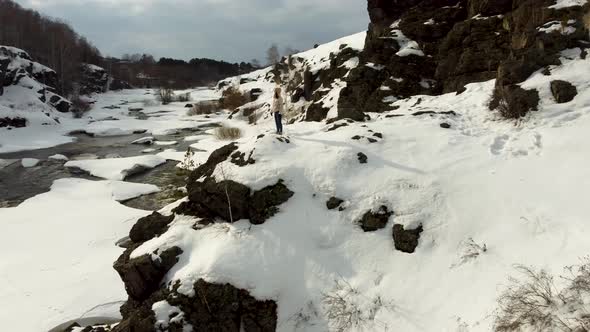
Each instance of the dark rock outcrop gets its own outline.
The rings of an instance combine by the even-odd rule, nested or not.
[[[368,158],[364,153],[360,152],[357,155],[359,163],[364,164],[366,164],[368,160]]]
[[[172,332],[182,332],[185,325],[191,325],[199,331],[254,332],[275,332],[277,327],[277,304],[271,300],[258,300],[253,297],[245,290],[237,288],[229,284],[222,284],[210,283],[200,279],[193,285],[195,297],[189,297],[177,292],[178,284],[171,290],[163,290],[156,292],[147,300],[140,302],[129,301],[123,311],[123,321],[112,330],[116,332],[156,332],[156,321],[152,309],[152,304],[166,300],[170,306],[177,307],[182,314],[182,318],[170,323],[166,330]]]
[[[174,215],[168,216],[164,216],[157,212],[154,212],[150,215],[142,218],[138,220],[130,230],[129,237],[133,242],[138,243],[142,243],[162,234],[168,229],[168,224],[174,220]]]
[[[80,90],[80,94],[85,95],[89,95],[95,93],[100,93],[105,92],[108,86],[109,76],[103,68],[90,64],[82,64],[80,69],[81,73]]]
[[[576,87],[570,83],[566,81],[558,80],[553,80],[550,84],[551,91],[557,103],[566,103],[572,101],[578,93]]]
[[[0,118],[0,128],[7,127],[12,127],[17,128],[26,127],[27,121],[26,119],[18,117],[14,117],[16,118]]]
[[[511,110],[502,114],[511,118],[523,116],[526,112],[536,109],[535,92],[524,92],[515,86],[527,79],[532,73],[547,66],[559,64],[559,52],[565,49],[579,47],[590,40],[588,24],[584,20],[584,16],[590,9],[590,3],[584,5],[555,9],[549,7],[556,3],[552,0],[416,0],[398,1],[368,0],[368,9],[371,20],[367,34],[364,51],[359,55],[360,63],[345,79],[347,86],[341,91],[338,103],[339,112],[345,112],[358,116],[359,122],[361,113],[389,111],[388,97],[405,98],[418,94],[435,95],[456,91],[462,93],[466,84],[485,81],[496,78],[496,90],[490,108],[496,109],[503,97]],[[397,54],[402,46],[396,40],[401,34],[414,41],[424,57],[417,54]],[[568,34],[562,34],[560,29],[546,29],[555,25],[567,25]],[[315,113],[313,119],[317,121],[325,115],[318,110],[312,109]]]
[[[375,212],[371,211],[367,211],[357,223],[358,223],[365,232],[370,232],[378,230],[383,228],[388,224],[389,218],[393,215],[393,211],[389,211],[386,206],[382,206]]]
[[[417,229],[412,229],[406,230],[403,225],[398,224],[393,225],[393,233],[394,245],[397,250],[407,253],[413,253],[418,245],[420,236],[423,230],[422,224]]]
[[[255,192],[249,199],[249,219],[252,224],[261,224],[269,218],[275,215],[278,211],[278,206],[288,201],[294,194],[294,193],[285,186],[282,180],[279,180],[276,185],[269,186]]]
[[[247,159],[246,157],[246,153],[238,151],[234,152],[231,156],[231,162],[241,167],[247,166],[248,165],[255,164],[256,160],[252,158],[252,155],[254,151],[253,149],[248,155]]]
[[[212,219],[218,218],[228,222],[234,222],[243,219],[249,219],[252,224],[261,224],[278,212],[278,206],[286,202],[294,193],[287,188],[280,179],[275,185],[266,187],[251,194],[250,188],[242,184],[229,180],[218,182],[211,178],[209,178],[202,182],[197,182],[188,186],[189,196],[189,201],[180,205],[175,211],[177,213]]]
[[[136,246],[134,246],[125,251],[114,264],[114,269],[117,271],[125,285],[126,291],[133,300],[141,301],[146,299],[159,288],[162,279],[166,274],[178,261],[178,257],[183,251],[177,247],[173,247],[157,255],[159,259],[153,261],[150,255],[144,255],[133,259],[129,258]]]
[[[4,87],[13,86],[19,86],[36,98],[42,102],[50,105],[60,112],[68,112],[72,103],[55,93],[60,84],[57,73],[53,70],[35,61],[24,51],[17,48],[5,46],[0,46],[0,95],[4,94]]]
[[[206,162],[193,171],[189,177],[187,186],[189,202],[184,202],[175,209],[175,213],[195,216],[208,219],[221,219],[227,222],[233,222],[243,219],[249,219],[252,224],[260,224],[273,215],[278,211],[278,206],[286,202],[294,193],[285,186],[282,180],[278,180],[277,184],[266,187],[258,191],[252,192],[249,187],[231,180],[216,181],[212,176],[217,165],[231,157],[232,162],[243,166],[256,162],[249,156],[247,160],[242,152],[236,151],[238,147],[235,143],[231,143],[213,152]]]
[[[340,207],[343,202],[344,204],[344,200],[341,199],[336,197],[331,197],[326,203],[328,210],[332,210]]]

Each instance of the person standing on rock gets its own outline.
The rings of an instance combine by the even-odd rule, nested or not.
[[[280,87],[277,87],[274,92],[273,102],[272,109],[274,116],[277,132],[278,135],[282,135],[283,131],[282,122],[283,109],[283,105],[282,92]]]

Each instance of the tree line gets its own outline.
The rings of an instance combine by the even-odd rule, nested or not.
[[[203,58],[195,58],[188,61],[177,59],[162,57],[157,62],[152,55],[146,54],[124,54],[120,59],[116,58],[109,58],[105,59],[105,68],[115,76],[137,87],[163,87],[177,89],[181,89],[212,84],[227,77],[238,75],[256,70],[256,66],[246,62],[234,63]]]
[[[45,16],[34,10],[24,8],[11,0],[0,0],[0,45],[13,46],[24,50],[36,61],[53,69],[58,73],[59,86],[55,87],[59,94],[67,96],[74,94],[82,75],[80,68],[82,63],[88,63],[102,67],[116,79],[124,81],[136,87],[157,87],[162,86],[179,89],[214,83],[224,78],[241,74],[257,69],[259,65],[244,62],[238,63],[196,58],[188,61],[166,58],[162,58],[156,61],[153,56],[146,54],[125,54],[121,58],[103,57],[98,49],[84,37],[77,34],[69,24],[61,20]]]
[[[10,0],[0,0],[0,45],[13,46],[25,50],[34,60],[55,70],[58,74],[59,84],[56,88],[60,94],[67,95],[73,91],[80,77],[80,63],[87,63],[100,65],[102,60],[100,51],[85,38],[79,35],[66,22],[42,15],[36,11],[24,8]]]

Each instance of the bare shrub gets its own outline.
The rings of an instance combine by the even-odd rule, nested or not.
[[[72,104],[71,107],[71,111],[74,117],[76,118],[80,118],[92,108],[92,105],[87,101],[83,99],[82,99],[78,96],[79,97],[75,97],[71,100]]]
[[[158,106],[158,104],[156,100],[150,99],[144,99],[142,102],[143,106],[145,107],[149,107]]]
[[[184,93],[179,95],[174,98],[175,101],[180,102],[187,102],[191,101],[191,98],[190,93]]]
[[[565,268],[569,275],[560,277],[570,284],[559,290],[554,283],[554,276],[543,270],[537,270],[524,266],[515,267],[523,279],[509,278],[510,284],[498,299],[499,308],[496,313],[494,325],[495,331],[506,332],[520,331],[527,328],[536,331],[563,331],[574,332],[590,331],[590,316],[585,299],[590,295],[590,261],[586,258],[583,264]]]
[[[172,89],[166,88],[160,88],[157,93],[157,97],[160,102],[164,105],[170,104],[170,103],[174,101],[174,94]]]
[[[220,140],[235,140],[239,139],[242,135],[242,131],[238,128],[230,127],[223,127],[223,126],[215,129],[215,137]]]
[[[206,115],[215,113],[219,108],[219,104],[216,102],[206,101],[208,102],[201,102],[193,105],[193,106],[187,113],[188,116],[202,115]]]
[[[231,87],[223,91],[221,100],[221,104],[222,108],[233,110],[249,102],[251,100],[247,94],[243,93],[235,88]]]
[[[387,310],[391,312],[395,311],[395,306],[389,302],[385,302],[380,296],[370,297],[365,296],[343,279],[335,281],[335,287],[328,293],[322,293],[322,303],[331,328],[336,331],[362,330],[373,331],[379,326],[387,331],[387,325],[374,319],[378,312],[383,309]]]

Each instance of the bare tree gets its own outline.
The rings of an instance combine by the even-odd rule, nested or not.
[[[273,65],[279,62],[280,58],[279,48],[278,48],[277,44],[275,44],[273,43],[269,48],[267,51],[267,60],[269,65]]]
[[[252,58],[254,59],[250,60],[250,64],[255,68],[260,68],[261,66],[261,65],[258,59]]]
[[[289,46],[286,46],[284,50],[284,56],[289,56],[300,52],[300,51]]]

